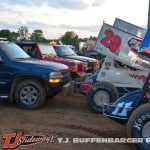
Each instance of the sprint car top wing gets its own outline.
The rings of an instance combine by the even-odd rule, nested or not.
[[[101,29],[97,40],[95,45],[94,50],[106,56],[119,61],[123,63],[138,69],[145,70],[149,70],[150,68],[150,58],[145,55],[142,54],[144,53],[139,52],[140,47],[143,40],[142,34],[141,35],[140,33],[141,37],[136,35],[138,30],[134,33],[136,34],[130,33],[129,34],[129,28],[125,30],[121,29],[123,27],[118,28],[114,27],[118,25],[112,26],[104,23]],[[135,25],[132,25],[132,29],[133,27]],[[143,33],[144,36],[146,34],[144,33]],[[146,35],[148,33],[147,31]],[[128,32],[126,32],[127,30]],[[137,26],[136,27],[137,29]]]

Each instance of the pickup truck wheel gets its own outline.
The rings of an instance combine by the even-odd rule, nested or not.
[[[116,101],[119,97],[119,94],[117,88],[112,84],[108,82],[103,81],[101,82],[97,82],[92,85],[89,90],[86,96],[87,102],[89,106],[93,111],[98,113],[102,112],[103,108],[103,106],[106,102],[107,105],[108,103]]]
[[[21,108],[26,109],[35,109],[39,107],[44,103],[46,95],[45,91],[41,84],[39,82],[30,80],[27,80],[23,81],[17,85],[15,93],[15,98],[17,103]]]
[[[145,150],[149,150],[150,148],[150,103],[146,103],[148,104],[144,104],[138,107],[131,115],[128,121],[127,128],[127,133],[129,138],[136,138],[143,139],[143,142],[139,141],[142,143],[137,143],[133,145],[133,148],[138,149]]]

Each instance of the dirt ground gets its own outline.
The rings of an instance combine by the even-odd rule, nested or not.
[[[33,110],[29,111],[27,110],[23,110],[19,108],[14,104],[10,104],[6,102],[0,102],[0,117],[1,115],[0,124],[0,149],[2,149],[4,142],[2,139],[2,135],[8,133],[16,132],[18,131],[22,131],[26,134],[46,134],[50,136],[54,136],[54,138],[60,137],[72,139],[78,137],[84,138],[82,137],[89,138],[103,138],[101,137],[110,138],[116,138],[127,137],[126,132],[126,126],[121,125],[107,118],[100,114],[96,114],[92,112],[88,107],[84,96],[78,95],[71,97],[64,97],[61,95],[59,95],[52,99],[53,100],[48,100],[43,107],[38,110]],[[31,146],[21,146],[16,149],[23,150],[81,150],[92,150],[90,149],[97,150],[131,150],[131,146],[128,144],[70,144],[60,144],[57,142],[53,143],[44,143]]]

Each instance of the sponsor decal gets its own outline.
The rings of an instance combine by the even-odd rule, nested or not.
[[[137,53],[141,45],[142,41],[141,39],[133,38],[129,40],[128,43],[128,44],[131,49],[132,50]]]
[[[129,74],[129,77],[134,78],[140,80],[146,81],[147,77],[143,75],[141,75]]]
[[[141,117],[136,120],[133,126],[135,128],[139,131],[143,128],[143,124],[145,121],[150,119],[150,113],[147,113],[141,116]]]
[[[149,50],[150,53],[150,49],[146,48],[145,47],[143,51],[140,51],[140,47],[142,44],[142,40],[141,39],[133,38],[129,40],[128,43],[128,44],[132,51],[138,55],[139,57],[144,58],[146,57],[145,52],[146,54]]]
[[[110,69],[111,63],[112,62],[105,62],[105,69],[108,70]]]

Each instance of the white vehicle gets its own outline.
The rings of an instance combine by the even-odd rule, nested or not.
[[[111,26],[107,24],[104,24],[101,30],[99,35],[95,46],[95,50],[102,54],[107,56],[102,64],[101,69],[82,83],[82,93],[85,92],[87,96],[87,101],[89,106],[93,110],[97,112],[101,112],[103,107],[104,103],[111,103],[118,99],[122,95],[126,93],[130,92],[136,89],[141,89],[143,86],[146,79],[148,75],[148,69],[143,65],[147,65],[148,61],[142,59],[143,56],[138,55],[138,50],[145,34],[146,30],[126,22],[124,24],[125,26],[123,31],[123,27],[118,25],[119,23],[122,24],[123,20],[117,19],[114,24],[116,26]],[[130,26],[136,30],[129,33]],[[139,70],[139,65],[142,70]]]

